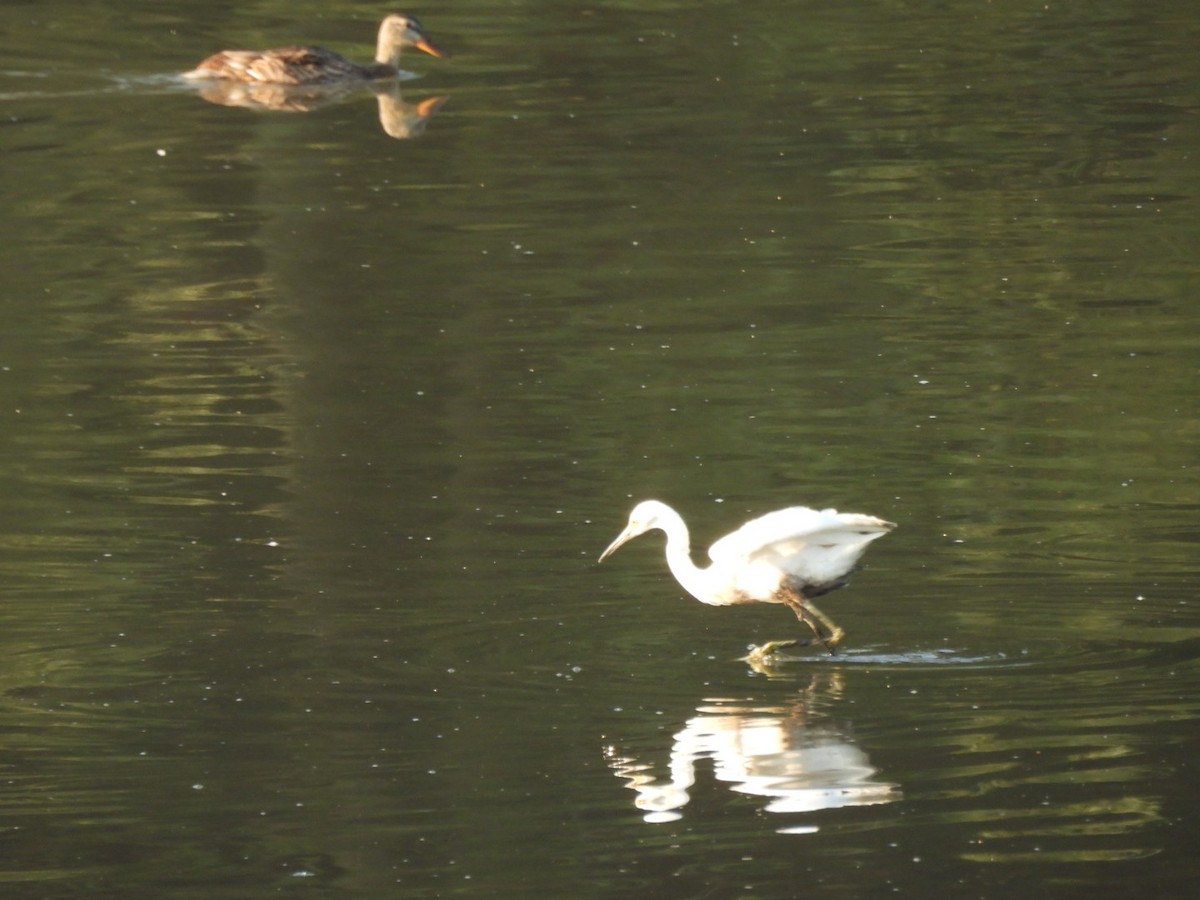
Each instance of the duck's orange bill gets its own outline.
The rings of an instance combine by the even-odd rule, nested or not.
[[[439,58],[445,58],[449,57],[449,53],[440,48],[426,37],[423,37],[413,45],[418,49]]]

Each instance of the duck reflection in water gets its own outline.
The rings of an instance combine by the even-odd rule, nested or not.
[[[200,96],[216,104],[274,111],[310,112],[366,88],[375,93],[379,106],[380,122],[385,132],[396,139],[419,135],[447,97],[431,97],[416,104],[404,103],[397,82],[414,76],[398,68],[402,50],[412,47],[441,58],[449,55],[432,41],[416,19],[398,14],[387,16],[379,27],[375,63],[362,66],[322,47],[292,46],[261,51],[229,50],[211,55],[182,77],[198,84]]]
[[[376,96],[380,124],[386,134],[395,139],[406,139],[422,135],[428,123],[449,98],[446,96],[433,96],[415,103],[406,102],[401,95],[399,84],[394,82],[376,82],[365,85],[355,83],[332,85],[297,86],[262,83],[247,83],[231,81],[214,81],[200,84],[198,93],[204,99],[214,104],[277,112],[311,112],[365,90],[371,91]]]
[[[827,715],[811,709],[811,693],[839,692],[841,675],[834,673],[832,683],[816,676],[812,686],[787,708],[755,708],[744,701],[716,699],[704,702],[672,740],[668,778],[662,781],[654,774],[653,766],[610,745],[604,749],[609,766],[637,795],[634,802],[648,823],[679,821],[695,787],[698,760],[711,759],[715,778],[738,793],[766,798],[765,812],[794,813],[896,802],[902,795],[897,785],[876,779],[877,771],[866,754]],[[807,827],[794,829],[797,834],[813,830]]]

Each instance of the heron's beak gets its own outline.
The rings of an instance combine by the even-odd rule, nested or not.
[[[438,58],[447,58],[450,54],[445,51],[432,42],[426,35],[422,34],[413,44],[414,47]]]
[[[642,532],[634,530],[632,527],[627,527],[604,551],[599,557],[598,562],[602,562],[612,554],[625,543]]]

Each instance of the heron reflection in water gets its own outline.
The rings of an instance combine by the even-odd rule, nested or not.
[[[660,752],[631,751],[610,744],[603,748],[607,763],[636,795],[634,803],[648,823],[679,821],[696,790],[698,769],[711,765],[715,780],[740,794],[765,799],[765,812],[788,814],[894,802],[903,796],[899,785],[881,779],[867,752],[821,708],[841,692],[835,669],[823,669],[818,677],[789,704],[771,709],[746,700],[715,698],[704,701],[671,740],[668,769],[665,774],[650,761],[661,756]],[[795,824],[779,830],[800,835],[816,829]]]
[[[721,606],[761,602],[786,604],[832,655],[846,633],[813,605],[812,599],[844,586],[868,544],[892,530],[895,524],[868,515],[795,507],[780,510],[752,520],[714,543],[709,550],[711,565],[702,569],[691,560],[688,528],[676,510],[657,500],[646,500],[635,506],[624,529],[600,556],[601,563],[630,539],[656,528],[666,533],[665,560],[681,586],[702,603]],[[800,644],[800,640],[780,640],[752,649],[751,659],[763,659],[783,648]]]

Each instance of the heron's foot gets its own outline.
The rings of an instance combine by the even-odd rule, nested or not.
[[[761,647],[750,647],[750,653],[743,656],[742,661],[756,672],[772,679],[778,674],[782,665],[800,657],[786,654],[779,651],[792,647],[808,647],[811,641],[792,641],[769,641]]]
[[[757,672],[768,673],[785,660],[795,659],[779,652],[789,647],[809,647],[809,641],[769,641],[761,647],[750,646],[750,653],[743,656],[742,660]]]
[[[844,638],[845,634],[845,630],[839,627],[834,627],[833,631],[828,637],[823,639],[822,642],[825,646],[831,656],[836,654],[836,648]]]
[[[751,647],[751,654],[761,657],[769,656],[773,654],[778,650],[791,647],[802,646],[806,646],[811,642],[796,639],[780,640],[770,641],[760,646]]]

